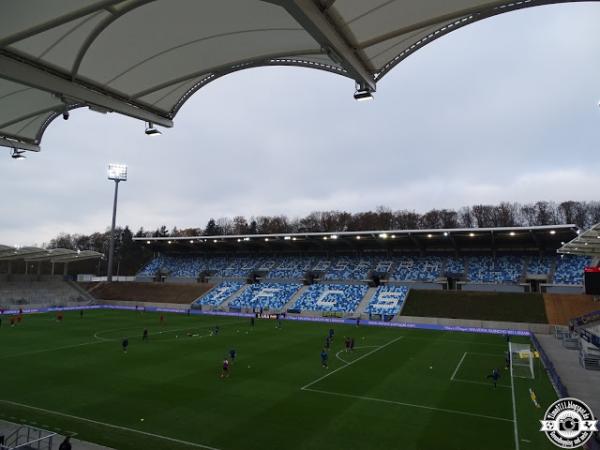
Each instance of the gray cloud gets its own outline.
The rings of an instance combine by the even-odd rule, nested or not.
[[[597,200],[600,163],[598,155],[599,127],[600,29],[600,6],[589,3],[538,7],[499,16],[451,33],[409,57],[380,82],[374,103],[356,103],[352,98],[353,82],[325,72],[287,68],[252,69],[227,76],[203,88],[180,111],[174,127],[155,140],[144,136],[142,123],[120,116],[74,110],[69,121],[56,120],[47,130],[41,152],[20,163],[0,157],[0,187],[5,194],[0,205],[0,242],[15,244],[42,243],[62,231],[88,233],[109,226],[113,185],[105,177],[107,162],[124,162],[130,165],[130,180],[121,187],[118,222],[134,227],[203,226],[210,217],[270,214],[301,215],[317,209],[367,210],[380,204],[423,211],[433,207],[453,207],[482,202],[550,200]]]

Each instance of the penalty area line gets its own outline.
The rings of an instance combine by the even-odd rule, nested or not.
[[[395,405],[404,406],[415,408],[447,413],[451,414],[462,415],[506,422],[513,422],[512,419],[505,418],[474,413],[456,410],[447,409],[415,404],[408,403],[372,397],[362,396],[315,389],[310,388],[306,388],[305,391],[320,393],[329,395],[342,397],[383,403]]]
[[[209,450],[220,450],[220,449],[197,443],[174,438],[166,436],[135,429],[108,423],[60,412],[24,404],[7,400],[0,399],[0,403],[11,405],[42,412],[58,416],[64,417],[107,427],[135,433],[155,438]]]
[[[405,336],[400,336],[390,341],[383,345],[378,347],[373,350],[342,366],[322,376],[300,388],[300,390],[306,390],[311,386],[328,377],[341,370],[350,366],[355,363],[388,346],[396,342]]]
[[[450,378],[451,381],[453,381],[461,366],[468,352],[464,352],[453,373]]]

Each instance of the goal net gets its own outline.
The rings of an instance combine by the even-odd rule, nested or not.
[[[522,344],[509,342],[510,365],[511,371],[511,375],[514,377],[534,379],[535,377],[534,372],[533,353],[529,344]]]

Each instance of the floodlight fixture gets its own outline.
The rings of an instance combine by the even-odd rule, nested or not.
[[[116,164],[112,163],[108,165],[108,179],[117,182],[123,181],[127,181],[127,165],[121,164]]]
[[[448,236],[448,232],[444,232],[443,234],[446,238]]]
[[[127,166],[123,164],[116,164],[112,163],[108,165],[108,179],[115,182],[112,219],[109,249],[107,273],[107,281],[112,282],[113,261],[114,251],[114,241],[117,209],[118,191],[119,183],[122,181],[127,181]]]
[[[329,238],[327,236],[323,236],[323,240],[327,240]]]
[[[508,234],[511,236],[515,236],[515,232],[513,231],[512,231]]]
[[[269,241],[269,238],[266,238],[264,239],[266,243],[267,242]]]
[[[334,234],[335,235],[331,235],[331,239],[338,239],[338,236]]]
[[[148,244],[152,243],[148,240],[148,241],[145,242]]]
[[[553,235],[557,234],[556,233],[556,231],[554,230],[550,230],[550,234]]]
[[[379,236],[380,238],[385,239],[389,236],[388,235],[387,233],[383,233],[379,234]]]
[[[286,236],[285,235],[284,240],[291,240],[291,237],[290,236]]]
[[[475,235],[476,234],[472,232],[470,233],[469,234],[470,237],[474,237]]]
[[[156,128],[155,128],[153,123],[151,122],[147,122],[147,125],[145,130],[145,134],[151,137],[161,136],[159,135],[163,134]]]
[[[356,239],[359,240],[361,239],[361,236],[357,235],[359,236],[356,236]]]
[[[428,238],[432,238],[434,236],[430,233],[428,234],[427,235]]]
[[[251,239],[249,237],[245,237],[244,240],[244,241],[248,241]]]
[[[396,237],[395,233],[394,235],[393,233],[391,236],[392,239],[395,239]]]
[[[189,241],[191,245],[192,244],[195,242],[192,240]]]

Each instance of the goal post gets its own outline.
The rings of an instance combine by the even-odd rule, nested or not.
[[[534,379],[535,377],[533,359],[534,356],[530,344],[524,344],[509,342],[510,368],[512,377]]]

